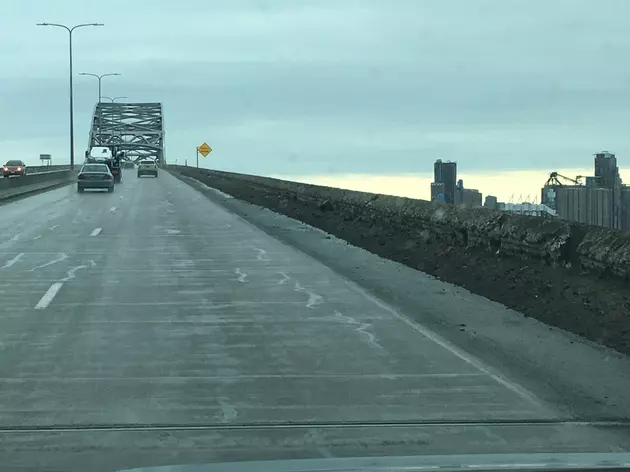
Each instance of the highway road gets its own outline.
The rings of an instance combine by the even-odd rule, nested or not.
[[[520,381],[518,375],[497,370],[463,347],[453,343],[323,262],[241,218],[222,203],[226,196],[212,198],[164,171],[158,179],[138,179],[129,171],[114,193],[77,193],[73,185],[0,206],[0,298],[0,470],[100,470],[181,463],[306,457],[493,452],[623,450],[626,439],[606,429],[571,422],[572,415]],[[291,224],[252,206],[248,211],[273,222],[277,229]],[[326,242],[331,238],[303,226],[300,230]],[[471,311],[484,301],[466,303]]]

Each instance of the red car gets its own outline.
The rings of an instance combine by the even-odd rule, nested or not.
[[[21,176],[25,175],[25,165],[22,161],[16,160],[9,160],[3,167],[3,175],[5,178],[13,175],[17,175]]]

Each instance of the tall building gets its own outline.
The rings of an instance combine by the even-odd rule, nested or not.
[[[454,202],[456,206],[466,208],[474,208],[482,206],[482,194],[477,190],[464,188],[464,183],[462,179],[458,179],[456,186],[456,192]]]
[[[457,169],[457,162],[444,162],[438,158],[434,165],[434,183],[440,183],[444,184],[444,202],[452,204],[456,204]]]
[[[611,217],[610,223],[613,228],[620,228],[624,226],[621,221],[624,213],[622,194],[622,181],[620,177],[619,171],[615,154],[603,150],[602,152],[595,154],[595,163],[594,167],[596,183],[601,187],[612,190],[610,197]]]
[[[482,194],[479,190],[473,189],[462,189],[462,195],[460,205],[466,208],[477,208],[482,206]]]
[[[557,211],[558,216],[565,219],[582,223],[618,229],[630,229],[630,189],[622,184],[615,154],[606,151],[595,153],[594,164],[594,176],[586,176],[586,185],[581,185],[578,179],[570,179],[552,172],[550,179],[542,189],[542,202]],[[551,181],[555,174],[556,180]],[[564,179],[559,182],[558,177]]]
[[[431,184],[431,200],[439,201],[444,202],[444,184],[441,182],[434,182],[432,183]]]
[[[485,201],[483,206],[491,210],[496,210],[498,205],[498,200],[496,196],[495,196],[490,195],[486,196]]]
[[[615,154],[603,150],[602,152],[595,154],[594,170],[597,186],[605,188],[614,188],[621,185],[621,181],[618,168]]]

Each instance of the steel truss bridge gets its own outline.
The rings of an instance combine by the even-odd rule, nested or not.
[[[127,159],[137,162],[145,157],[157,160],[159,164],[163,165],[165,161],[164,148],[164,125],[162,103],[108,103],[100,102],[95,107],[89,137],[88,149],[100,146],[116,145],[118,149],[124,151]]]

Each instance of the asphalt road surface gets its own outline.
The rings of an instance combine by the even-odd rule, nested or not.
[[[113,194],[92,192],[79,194],[70,186],[0,206],[0,429],[0,470],[111,470],[141,466],[236,460],[393,454],[623,450],[623,439],[589,425],[571,423],[571,417],[506,375],[412,319],[318,260],[278,240],[164,171],[158,179],[140,178],[129,172]]]

